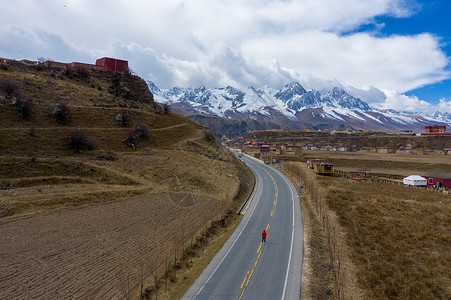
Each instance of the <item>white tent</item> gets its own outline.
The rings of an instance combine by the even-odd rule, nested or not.
[[[426,178],[423,177],[418,175],[411,175],[403,179],[404,186],[405,185],[414,186],[427,186],[427,182]]]

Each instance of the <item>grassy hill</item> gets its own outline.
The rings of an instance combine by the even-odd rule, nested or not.
[[[241,163],[212,139],[209,130],[177,114],[167,113],[154,100],[143,79],[128,73],[114,73],[100,71],[50,67],[34,62],[1,59],[0,64],[0,192],[3,201],[0,206],[0,218],[47,208],[126,198],[139,194],[158,193],[172,191],[190,193],[196,192],[208,197],[233,199],[242,192],[243,182],[250,184],[247,172]],[[62,123],[52,114],[58,105],[68,107],[70,120]],[[130,119],[125,126],[116,117],[125,110]],[[137,124],[147,132],[138,138],[133,130]],[[73,146],[74,133],[81,135],[81,143]]]

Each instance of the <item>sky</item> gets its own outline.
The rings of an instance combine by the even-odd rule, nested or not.
[[[339,85],[376,108],[432,113],[436,111],[451,112],[451,17],[451,0],[195,0],[39,0],[0,0],[2,11],[0,22],[0,57],[35,60],[41,57],[57,61],[95,63],[96,58],[108,56],[128,60],[130,68],[144,79],[153,81],[159,88],[184,87],[224,87],[229,85],[238,88],[271,86],[276,90],[293,81],[299,81],[304,87],[324,91]]]

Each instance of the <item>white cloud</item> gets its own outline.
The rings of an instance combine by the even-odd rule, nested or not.
[[[386,100],[378,104],[376,108],[387,109],[394,109],[399,111],[412,112],[433,113],[438,111],[441,112],[447,112],[451,113],[451,102],[445,99],[441,99],[438,104],[434,105],[425,101],[419,99],[415,96],[407,96],[393,90],[383,90],[386,96]]]
[[[451,113],[451,100],[447,100],[443,98],[441,99],[440,99],[438,104],[434,107],[436,107],[435,111],[446,112],[447,112]]]
[[[39,57],[46,57],[55,60],[68,61],[72,61],[74,57],[82,61],[91,61],[95,58],[86,51],[80,48],[73,46],[57,34],[39,29],[29,30],[23,28],[16,25],[7,25],[0,27],[0,55],[6,58],[21,59],[25,58],[35,60]]]
[[[96,57],[111,56],[129,60],[132,69],[146,79],[152,80],[160,87],[205,85],[210,88],[230,85],[238,87],[270,85],[277,88],[292,80],[299,80],[308,87],[322,89],[335,85],[360,89],[362,98],[374,105],[380,103],[398,105],[395,100],[385,100],[377,89],[395,91],[399,94],[412,89],[440,81],[451,76],[446,70],[449,60],[440,49],[440,38],[430,34],[382,37],[372,32],[355,33],[362,25],[374,24],[378,16],[409,17],[416,8],[410,0],[238,0],[222,1],[200,0],[109,1],[71,0],[14,0],[2,4],[2,18],[0,22],[0,56],[19,59],[24,58],[50,57],[57,60],[93,62]],[[415,101],[387,95],[415,106]]]
[[[246,41],[242,48],[242,52],[269,59],[275,55],[280,58],[280,64],[296,70],[301,70],[306,73],[310,73],[317,77],[322,78],[336,79],[346,84],[361,88],[373,86],[383,89],[393,89],[403,92],[448,78],[449,73],[444,70],[448,63],[448,59],[439,49],[439,42],[434,36],[427,34],[407,37],[401,36],[394,36],[383,38],[379,38],[363,33],[346,36],[340,36],[333,33],[316,31],[304,31],[300,33],[272,36]]]

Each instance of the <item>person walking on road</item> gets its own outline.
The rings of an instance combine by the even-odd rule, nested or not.
[[[265,230],[263,230],[262,235],[262,243],[266,243],[266,238],[267,234]]]

